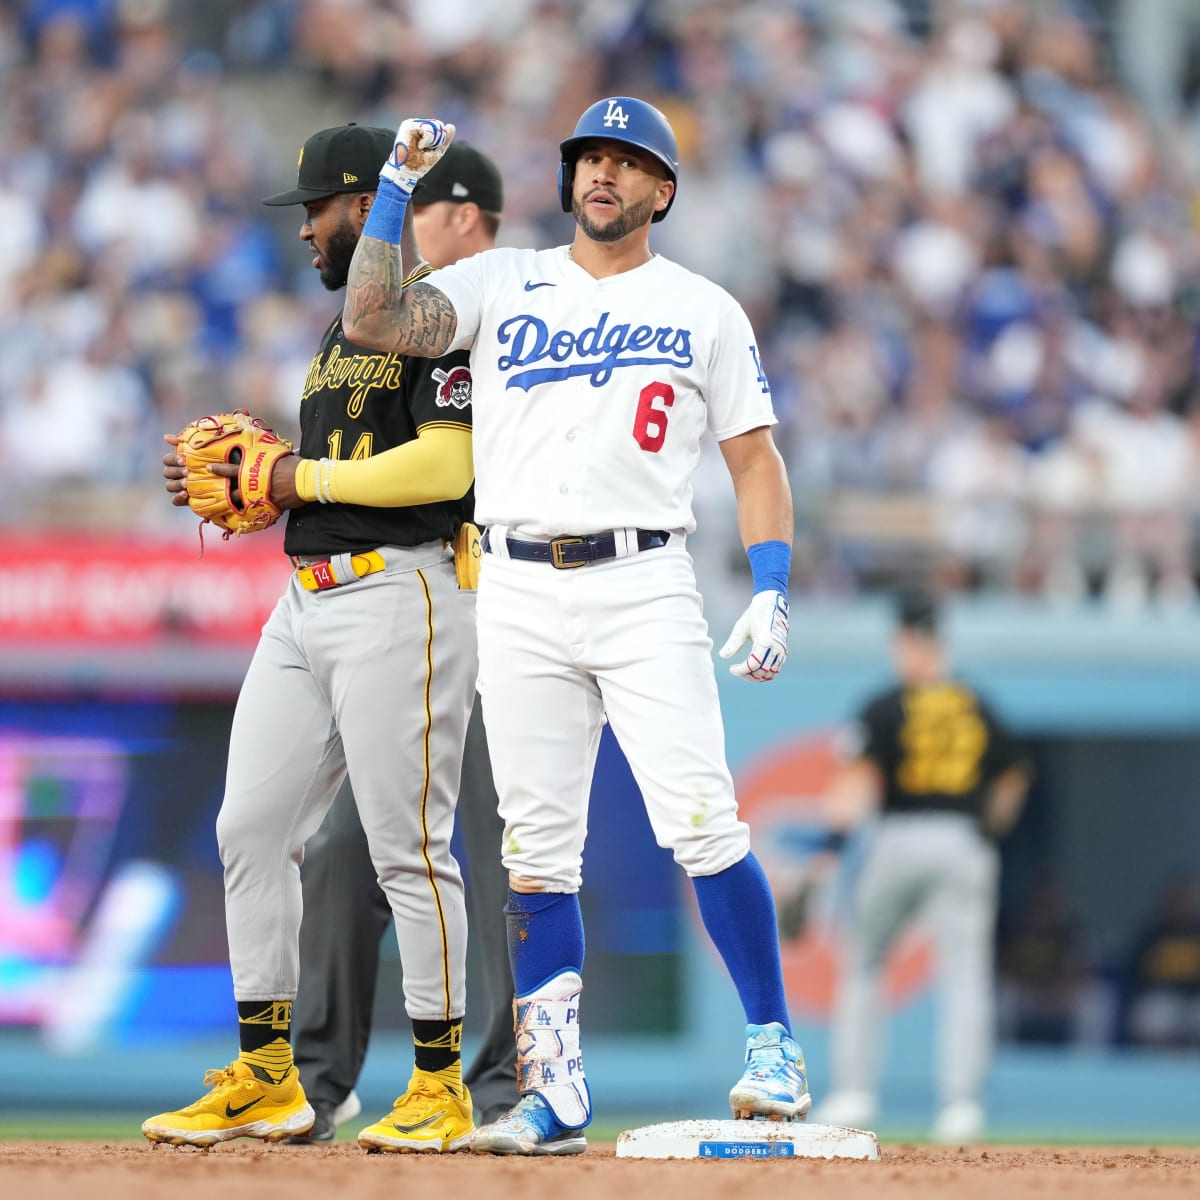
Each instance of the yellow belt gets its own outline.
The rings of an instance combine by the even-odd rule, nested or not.
[[[351,556],[349,562],[354,575],[344,578],[338,577],[332,560],[296,567],[296,577],[301,586],[310,591],[322,590],[339,586],[365,576],[384,570],[387,564],[384,558],[378,551],[374,550]],[[345,556],[338,556],[344,565]]]

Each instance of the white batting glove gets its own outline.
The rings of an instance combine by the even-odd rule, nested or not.
[[[730,674],[754,681],[769,681],[775,677],[786,661],[789,624],[789,602],[783,594],[775,590],[765,590],[754,595],[749,606],[736,623],[729,638],[719,651],[721,658],[731,658],[749,639],[752,644],[749,655],[742,661],[731,665]]]
[[[438,162],[453,139],[456,126],[433,119],[410,118],[404,120],[398,128],[391,155],[380,170],[380,177],[392,182],[410,196],[422,177]]]

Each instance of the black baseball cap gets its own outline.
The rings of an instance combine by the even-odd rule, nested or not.
[[[503,208],[503,188],[499,171],[490,159],[470,145],[455,141],[448,148],[441,159],[429,170],[413,193],[412,202],[419,205],[445,201],[459,203],[474,202],[485,212],[500,213]]]
[[[352,122],[345,125],[322,130],[309,137],[302,147],[298,162],[298,185],[294,189],[271,196],[261,202],[266,205],[279,206],[301,204],[341,193],[375,191],[378,186],[380,169],[392,152],[395,136],[394,130],[359,125]]]
[[[937,636],[940,620],[939,604],[937,599],[930,591],[917,587],[902,589],[896,598],[896,615],[898,627],[912,632],[932,637]]]

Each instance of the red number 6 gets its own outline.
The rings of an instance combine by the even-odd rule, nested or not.
[[[673,388],[665,383],[657,382],[645,386],[640,393],[633,431],[633,436],[643,450],[653,453],[660,451],[664,443],[667,430],[667,410],[673,405],[675,397]]]

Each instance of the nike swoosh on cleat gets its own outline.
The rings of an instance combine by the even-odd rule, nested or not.
[[[226,1110],[226,1116],[229,1118],[237,1117],[262,1101],[263,1097],[260,1097],[236,1109],[227,1103]]]
[[[415,1132],[436,1122],[442,1114],[436,1113],[422,1121],[411,1125],[402,1125],[394,1124],[393,1128],[402,1133],[410,1133]]]
[[[552,282],[535,282],[527,280],[524,285],[525,292],[531,292],[539,288],[550,287],[557,286]]]

